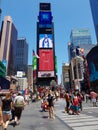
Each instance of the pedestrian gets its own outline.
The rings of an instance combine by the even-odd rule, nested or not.
[[[2,99],[2,106],[3,120],[3,130],[7,130],[8,125],[10,121],[11,115],[12,103],[11,94],[10,93],[6,93],[5,96],[6,97]]]
[[[74,92],[73,105],[74,110],[73,108],[74,111],[74,114],[79,115],[79,104],[78,97],[76,92]]]
[[[15,113],[14,126],[16,125],[19,125],[22,112],[24,110],[25,102],[24,98],[22,94],[22,92],[18,92],[18,95],[15,97],[14,102],[14,107],[15,111],[14,115]]]
[[[55,98],[54,93],[50,90],[49,89],[49,93],[47,98],[49,111],[49,118],[51,118],[55,119],[54,110],[54,104]]]
[[[69,109],[70,101],[70,96],[67,90],[66,89],[64,97],[66,101],[65,112],[66,110],[68,114],[69,113]]]
[[[79,104],[79,108],[82,112],[82,103],[83,97],[80,91],[77,95]]]
[[[3,120],[2,107],[2,100],[0,95],[0,124],[2,128],[2,130],[3,130]]]
[[[98,106],[96,104],[96,99],[98,96],[98,94],[94,91],[93,90],[90,92],[90,96],[93,104],[93,108],[94,107]]]
[[[24,96],[25,100],[25,102],[28,106],[29,104],[29,94],[25,94]]]
[[[9,120],[13,122],[13,121],[15,117],[15,111],[14,104],[14,100],[17,95],[15,91],[14,94],[13,92],[11,98],[12,96],[12,110],[11,108],[12,118]]]

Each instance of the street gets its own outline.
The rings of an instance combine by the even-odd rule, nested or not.
[[[21,121],[20,120],[20,125],[18,125],[14,127],[11,125],[8,126],[8,130],[66,130],[88,130],[86,129],[93,130],[98,130],[98,107],[92,107],[92,103],[90,101],[87,103],[83,102],[83,111],[79,114],[81,115],[69,115],[66,113],[64,113],[65,100],[61,99],[55,103],[55,110],[56,118],[54,119],[48,119],[48,112],[41,112],[40,103],[40,101],[34,103],[30,102],[30,104],[25,106],[25,108],[22,114]],[[0,129],[1,130],[1,127]]]

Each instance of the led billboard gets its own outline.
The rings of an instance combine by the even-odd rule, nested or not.
[[[39,61],[39,71],[54,71],[54,58],[53,49],[39,49],[39,58],[40,56]]]
[[[43,11],[47,10],[51,10],[51,6],[50,3],[40,3],[40,10],[45,10]]]
[[[38,77],[41,78],[54,77],[54,71],[39,71],[38,73]]]
[[[39,27],[42,25],[38,25],[39,29],[38,30],[39,34],[52,34],[53,30],[52,28],[46,27],[42,26],[44,27]]]
[[[39,13],[39,23],[48,24],[46,23],[51,23],[52,21],[52,16],[51,12],[47,12],[41,11]]]
[[[40,34],[39,37],[39,48],[53,48],[52,34]]]

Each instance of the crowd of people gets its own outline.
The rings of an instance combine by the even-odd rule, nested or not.
[[[75,91],[68,93],[68,91],[65,91],[64,97],[66,102],[65,111],[69,114],[75,114],[77,115],[81,112],[79,111],[82,111],[82,106],[83,96],[79,91]]]
[[[51,119],[55,119],[55,110],[54,112],[55,102],[59,100],[57,99],[63,98],[65,100],[65,104],[66,104],[64,109],[66,113],[70,114],[79,115],[82,110],[83,110],[82,103],[84,99],[84,94],[79,91],[72,91],[68,92],[67,90],[60,91],[60,89],[51,90],[49,86],[48,88],[44,88],[42,91],[37,93],[36,98],[38,97],[38,101],[39,99],[41,103],[41,112],[48,111],[48,118]],[[3,95],[0,95],[0,122],[2,129],[3,130],[7,130],[9,123],[12,123],[14,128],[17,125],[19,125],[22,113],[26,104],[30,105],[29,104],[30,95],[28,94],[23,95],[21,91],[17,91],[19,92],[14,92],[12,93],[8,92]],[[87,103],[89,98],[90,99],[93,105],[92,106],[94,107],[98,106],[96,104],[98,96],[98,94],[96,92],[92,91],[91,90],[89,94],[85,94],[86,101]]]
[[[69,92],[66,90],[63,91],[63,92],[59,90],[60,91],[56,90],[54,91],[47,89],[46,88],[42,94],[41,101],[41,105],[42,111],[44,111],[48,109],[49,113],[49,118],[51,118],[55,119],[54,109],[55,103],[57,100],[58,102],[58,98],[63,98],[65,100],[65,104],[66,104],[64,109],[66,113],[74,115],[79,115],[83,109],[83,101],[86,101],[87,104],[87,100],[91,100],[89,101],[92,102],[92,106],[94,107],[98,106],[96,104],[98,98],[98,94],[92,90],[89,91],[89,94],[83,93],[78,90],[71,91]]]

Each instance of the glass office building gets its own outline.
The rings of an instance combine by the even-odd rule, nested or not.
[[[88,0],[90,1],[90,5],[93,19],[95,30],[97,42],[98,42],[98,0]]]
[[[70,38],[71,42],[74,46],[79,46],[81,44],[91,44],[92,43],[91,39],[91,35],[89,29],[88,28],[85,28],[81,29],[73,29],[71,32]]]
[[[68,45],[69,57],[69,62],[74,56],[75,58],[75,50],[78,45],[81,49],[81,47],[84,48],[86,48],[89,44],[92,49],[92,43],[91,36],[90,32],[88,28],[82,28],[80,29],[72,29],[70,37],[70,44]]]

